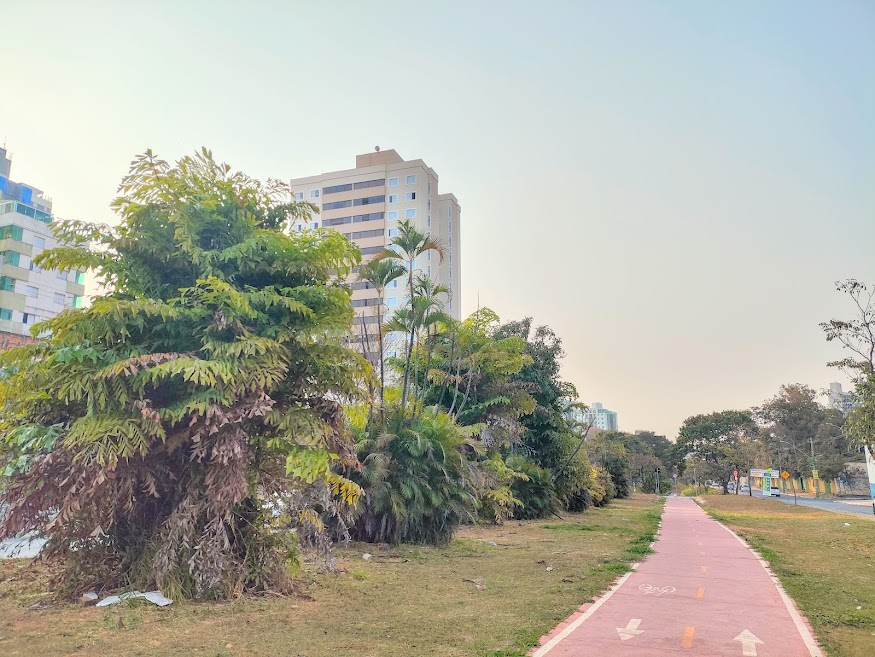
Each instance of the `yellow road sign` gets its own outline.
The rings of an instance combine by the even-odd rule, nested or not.
[[[812,477],[815,479],[819,478],[818,477],[818,471],[819,470],[816,469],[812,470]]]
[[[787,479],[790,477],[790,473],[786,470],[781,472],[781,478],[786,480]]]

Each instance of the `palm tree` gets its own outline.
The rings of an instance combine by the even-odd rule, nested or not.
[[[378,328],[379,369],[380,373],[380,402],[381,414],[384,407],[384,385],[385,377],[384,354],[382,323],[382,311],[384,291],[390,282],[404,275],[406,269],[399,262],[388,260],[372,260],[362,267],[359,274],[359,280],[369,282],[378,293],[378,302],[376,306]]]
[[[442,263],[445,253],[444,249],[440,242],[432,238],[429,234],[421,232],[409,221],[399,222],[398,235],[392,239],[386,249],[377,255],[375,260],[389,260],[400,261],[404,263],[408,274],[408,302],[412,311],[415,293],[414,278],[415,260],[420,256],[430,251],[436,251]],[[402,408],[406,405],[409,384],[411,360],[415,335],[415,322],[411,321],[410,326],[403,386],[402,391]],[[416,315],[414,310],[410,315]]]
[[[422,330],[426,330],[427,356],[421,393],[423,400],[427,389],[428,371],[431,363],[433,330],[441,323],[446,324],[450,323],[450,318],[444,311],[444,302],[438,298],[442,295],[448,297],[451,293],[448,287],[435,282],[427,276],[418,275],[414,286],[415,296],[413,301],[414,315],[417,325],[417,344]],[[414,375],[414,381],[419,381],[418,374],[419,357],[417,357]]]

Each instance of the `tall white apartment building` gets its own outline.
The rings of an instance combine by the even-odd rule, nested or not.
[[[348,237],[361,248],[364,263],[380,252],[397,233],[399,221],[409,220],[421,231],[429,234],[443,245],[446,255],[442,263],[437,253],[431,252],[415,262],[415,273],[426,275],[451,291],[445,305],[448,314],[459,319],[461,302],[460,221],[461,207],[453,193],[439,193],[437,173],[421,159],[406,161],[394,150],[378,151],[356,156],[355,168],[290,180],[290,186],[296,200],[314,203],[319,210],[307,223],[298,223],[292,229],[303,230],[324,227],[339,231]],[[358,283],[355,272],[349,280],[353,285],[352,303],[357,313],[356,323],[376,324],[377,292],[364,283]],[[405,304],[406,292],[403,278],[393,282],[384,293],[384,315]]]
[[[28,336],[33,324],[52,317],[69,307],[82,307],[84,296],[84,272],[61,272],[57,270],[42,270],[32,259],[44,250],[54,248],[58,243],[50,226],[53,220],[51,200],[40,190],[30,185],[10,180],[11,162],[5,149],[0,148],[0,332]]]
[[[618,431],[618,426],[617,413],[604,408],[601,403],[597,402],[583,412],[583,422],[588,425],[591,421],[594,428],[606,431]]]
[[[837,382],[829,383],[828,402],[829,406],[840,411],[846,416],[857,405],[852,394],[843,391],[841,384]]]

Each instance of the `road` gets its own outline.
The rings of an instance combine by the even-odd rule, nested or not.
[[[856,516],[864,516],[875,519],[875,514],[873,514],[872,500],[850,500],[828,499],[816,499],[805,497],[797,497],[797,504],[831,512]],[[792,494],[788,495],[783,495],[778,498],[774,498],[786,503],[793,504],[794,500]],[[767,498],[761,496],[761,499],[771,499]]]
[[[531,654],[535,657],[584,657],[616,654],[625,657],[652,657],[676,655],[703,657],[822,657],[822,653],[794,605],[753,552],[733,533],[711,518],[690,499],[671,497],[667,502],[660,533],[652,554],[636,569],[624,576],[607,592],[592,604],[586,606],[560,626]],[[738,604],[739,594],[746,600],[746,604]]]

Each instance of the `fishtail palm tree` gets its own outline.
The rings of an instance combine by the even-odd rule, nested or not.
[[[436,251],[442,263],[445,253],[442,244],[417,228],[409,221],[399,222],[398,233],[389,243],[386,249],[377,255],[375,260],[386,260],[403,262],[407,270],[408,278],[408,304],[413,310],[413,300],[415,295],[414,276],[415,262],[418,257],[430,251]],[[409,385],[411,360],[415,335],[415,322],[411,322],[407,347],[406,361],[402,394],[402,407],[406,405]]]
[[[385,288],[393,281],[404,275],[405,267],[396,261],[388,260],[372,260],[362,267],[359,274],[359,280],[369,282],[378,293],[378,302],[375,307],[376,308],[378,327],[382,326],[382,310]],[[384,355],[383,332],[382,327],[378,331],[379,364],[380,376],[380,401],[381,415],[384,407],[384,392],[385,370]]]

